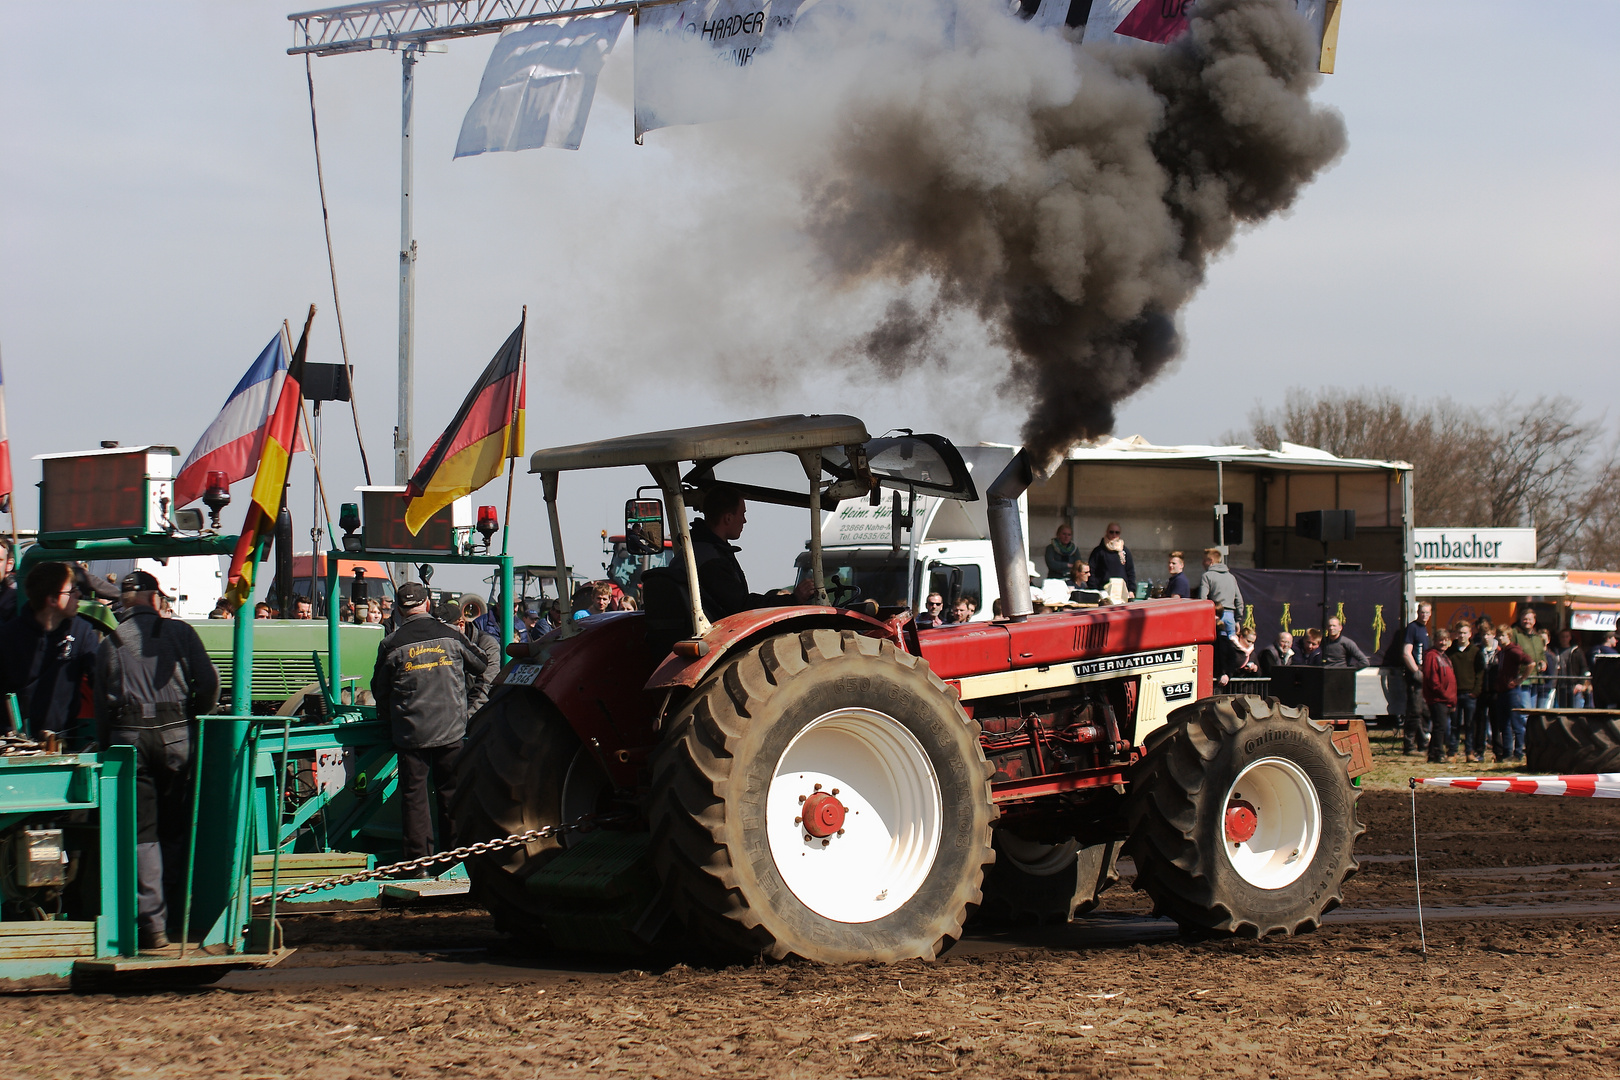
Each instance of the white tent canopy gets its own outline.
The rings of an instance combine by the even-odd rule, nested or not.
[[[1554,569],[1500,569],[1496,570],[1418,570],[1415,575],[1415,592],[1418,599],[1471,598],[1521,599],[1526,597],[1620,604],[1620,589],[1569,580],[1567,572]]]

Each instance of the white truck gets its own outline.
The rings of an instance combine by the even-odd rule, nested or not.
[[[859,500],[846,502],[824,517],[822,529],[823,561],[830,597],[836,602],[870,598],[885,607],[906,606],[920,612],[928,592],[940,592],[948,607],[960,595],[976,600],[975,621],[990,621],[999,594],[984,491],[978,491],[979,498],[969,501],[925,495],[897,495],[901,524],[896,528],[896,499],[890,498],[876,504]],[[1014,447],[957,447],[981,490],[1013,459]],[[1028,536],[1027,499],[1018,497],[1020,525]],[[810,558],[808,550],[796,560],[800,578],[808,572]],[[1039,576],[1032,561],[1030,575]]]
[[[205,555],[176,556],[165,561],[150,559],[93,560],[87,564],[87,571],[117,584],[126,575],[136,569],[145,570],[156,578],[163,592],[172,598],[174,611],[181,619],[207,619],[226,586],[227,561],[223,556]]]

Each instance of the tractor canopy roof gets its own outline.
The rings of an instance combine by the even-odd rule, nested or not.
[[[721,460],[741,455],[801,451],[865,443],[871,438],[863,422],[854,416],[798,414],[646,433],[540,450],[531,455],[530,472],[537,473],[656,464]]]
[[[865,495],[874,485],[970,501],[978,496],[960,452],[943,436],[907,432],[872,438],[861,419],[843,414],[815,415],[798,414],[633,435],[536,451],[530,459],[530,473],[554,474],[565,471],[643,465],[651,467],[694,462],[681,481],[688,491],[706,491],[717,482],[714,468],[732,457],[820,450],[823,469],[835,482],[820,493],[822,509],[835,510],[842,499]],[[788,505],[809,505],[810,495],[742,482],[734,483],[748,499]]]

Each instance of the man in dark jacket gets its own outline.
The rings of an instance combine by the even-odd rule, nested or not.
[[[88,715],[84,693],[92,674],[102,634],[87,620],[77,615],[79,593],[70,564],[48,561],[33,566],[24,585],[25,602],[16,616],[0,627],[0,695],[16,693],[20,712],[35,737],[49,730],[67,736],[89,732],[77,732],[80,720]],[[9,727],[9,718],[2,718],[0,727]]]
[[[1092,587],[1107,591],[1111,580],[1116,579],[1124,581],[1124,599],[1134,598],[1137,583],[1134,562],[1130,552],[1125,548],[1119,523],[1111,522],[1106,527],[1103,538],[1092,551],[1088,560]]]
[[[1172,551],[1168,557],[1167,566],[1168,576],[1162,594],[1167,597],[1191,598],[1190,584],[1184,572],[1185,566],[1183,554],[1179,551]]]
[[[1365,654],[1353,640],[1343,634],[1343,623],[1336,617],[1330,617],[1327,621],[1326,633],[1323,639],[1317,663],[1325,667],[1361,669],[1368,665],[1368,660]]]
[[[132,745],[136,752],[137,871],[139,943],[143,950],[166,948],[170,913],[182,905],[195,757],[194,718],[212,711],[219,700],[220,678],[195,630],[185,622],[163,617],[164,598],[154,575],[137,569],[122,580],[123,620],[97,651],[95,673],[95,713],[104,746]]]
[[[1456,684],[1456,705],[1453,720],[1453,729],[1463,743],[1467,762],[1482,762],[1488,719],[1486,711],[1477,709],[1479,695],[1485,688],[1485,662],[1483,649],[1473,638],[1472,625],[1466,620],[1459,620],[1454,624],[1452,641],[1446,651],[1452,665]]]
[[[1294,636],[1285,630],[1278,634],[1275,644],[1260,651],[1257,660],[1258,670],[1262,677],[1271,678],[1272,668],[1293,665],[1296,654]]]
[[[378,719],[389,725],[397,752],[402,810],[402,857],[407,860],[423,857],[432,851],[433,823],[429,809],[427,786],[430,774],[438,794],[441,843],[454,834],[448,811],[454,796],[455,766],[466,730],[469,701],[475,697],[488,660],[461,633],[430,615],[428,589],[418,582],[406,582],[395,594],[395,612],[399,625],[381,641],[370,686],[375,699]],[[428,877],[427,871],[414,871],[409,876]]]
[[[0,539],[0,624],[7,622],[18,614],[19,606],[19,592],[14,569],[14,553],[10,541]]]
[[[1519,760],[1524,754],[1527,713],[1521,710],[1529,707],[1524,680],[1537,672],[1537,661],[1510,633],[1503,633],[1497,652],[1497,680],[1495,688],[1500,703],[1498,713],[1504,729],[1497,760]]]
[[[501,651],[499,639],[487,633],[474,621],[468,621],[465,607],[449,601],[441,602],[437,610],[438,619],[460,632],[483,656],[487,665],[483,673],[478,676],[476,690],[469,695],[468,706],[469,717],[479,709],[488,699],[490,689],[501,668]]]
[[[1549,651],[1558,657],[1558,674],[1564,678],[1558,685],[1556,705],[1561,708],[1591,708],[1590,669],[1584,652],[1575,644],[1573,631],[1567,628],[1559,631],[1556,636],[1557,644]]]
[[[808,603],[814,595],[814,582],[809,578],[799,583],[790,596],[771,596],[749,593],[746,576],[737,558],[738,549],[729,542],[739,538],[746,524],[746,504],[741,491],[731,484],[719,483],[711,487],[704,497],[702,518],[691,526],[692,549],[696,562],[704,612],[711,621],[754,608]],[[678,557],[671,565],[684,580],[685,566]]]

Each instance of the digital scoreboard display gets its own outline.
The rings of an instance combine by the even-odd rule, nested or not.
[[[162,500],[170,495],[173,448],[133,447],[126,450],[42,456],[40,530],[42,534],[71,534],[81,536],[132,536],[164,529]]]
[[[444,507],[430,518],[416,535],[412,535],[405,521],[406,504],[402,489],[373,489],[362,489],[362,536],[364,549],[370,552],[453,552],[453,506]]]

